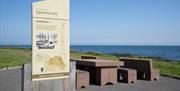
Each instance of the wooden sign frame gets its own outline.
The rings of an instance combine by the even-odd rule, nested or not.
[[[46,80],[51,79],[68,78],[69,76],[69,47],[70,49],[69,42],[69,0],[47,0],[43,1],[35,2],[32,5],[32,80]]]

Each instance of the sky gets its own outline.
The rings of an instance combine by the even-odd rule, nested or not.
[[[71,45],[180,45],[180,0],[71,0],[70,7],[70,39]],[[0,0],[0,45],[31,45],[31,4],[33,0]]]

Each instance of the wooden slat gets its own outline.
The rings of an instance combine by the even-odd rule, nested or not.
[[[102,67],[116,66],[121,66],[124,64],[122,62],[118,61],[109,60],[99,59],[74,59],[75,62],[76,60],[76,64],[80,65],[89,66]]]

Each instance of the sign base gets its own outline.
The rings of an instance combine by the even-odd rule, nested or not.
[[[74,61],[70,61],[70,71],[69,78],[63,79],[46,80],[32,81],[32,74],[31,76],[32,72],[32,70],[31,66],[32,67],[30,63],[28,64],[24,64],[22,70],[22,91],[76,91],[75,86],[75,80],[76,76],[75,78],[76,68],[76,62]]]

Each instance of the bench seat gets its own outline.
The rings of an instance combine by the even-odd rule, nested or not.
[[[76,88],[78,89],[83,88],[87,88],[89,85],[89,72],[88,71],[80,70],[77,69],[76,72]]]
[[[137,71],[133,69],[127,68],[118,68],[118,81],[120,82],[131,83],[135,83],[137,79]]]

